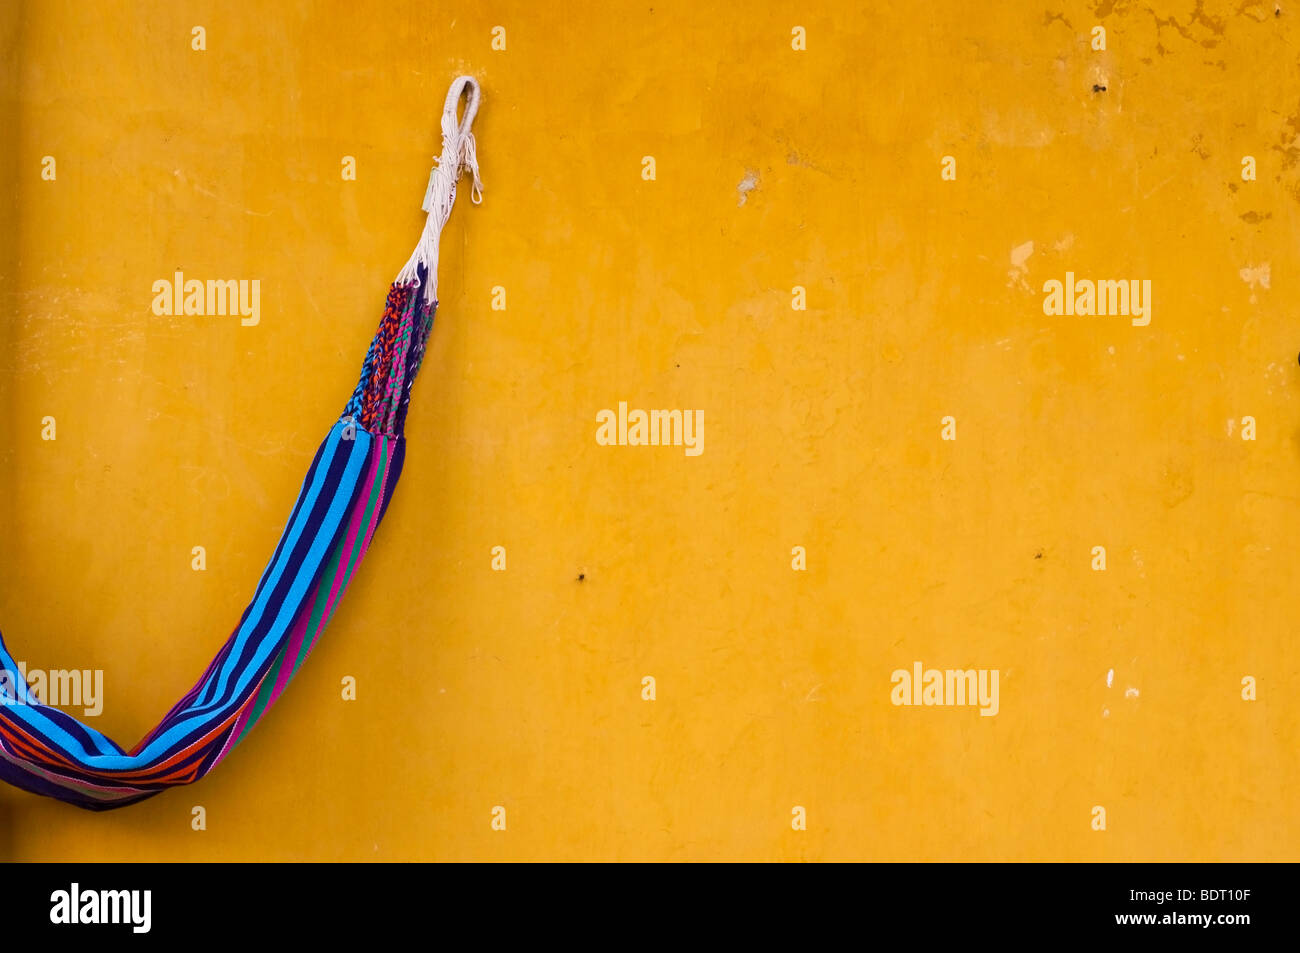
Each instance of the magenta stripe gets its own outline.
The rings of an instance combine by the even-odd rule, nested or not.
[[[349,566],[357,567],[365,553],[365,546],[355,560],[348,558],[355,546],[366,507],[373,493],[376,479],[381,479],[380,488],[386,485],[391,456],[388,437],[378,436],[374,439],[377,445],[372,451],[372,468],[364,491],[360,496],[349,528],[340,566],[341,570],[334,579],[322,618],[326,620],[331,618],[335,608],[351,577],[348,571]],[[373,520],[381,510],[382,499],[376,501],[372,522],[366,537],[366,545],[373,534]],[[383,475],[378,473],[380,459],[385,461]]]
[[[357,566],[364,558],[377,528],[383,507],[384,501],[381,499],[376,507],[367,530],[364,543],[357,558]],[[385,468],[382,477],[382,486],[387,486],[393,456],[390,452],[386,458]]]
[[[294,667],[290,660],[295,659],[308,627],[313,606],[322,584],[318,583],[305,601],[299,616],[290,630],[288,642],[271,695],[266,706],[267,710],[273,705],[289,681]],[[259,692],[254,695],[246,711],[241,717],[241,726],[255,706]]]

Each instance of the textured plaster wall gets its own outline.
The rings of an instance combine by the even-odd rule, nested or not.
[[[311,454],[350,392],[389,284],[414,244],[443,95],[458,72],[478,77],[486,97],[475,128],[486,191],[478,208],[462,194],[443,239],[440,311],[409,419],[406,474],[377,542],[332,627],[275,710],[209,779],[100,817],[8,790],[0,793],[0,857],[7,859],[1295,859],[1300,850],[1295,597],[1300,590],[1300,220],[1300,3],[924,3],[128,3],[10,0],[0,11],[0,178],[0,627],[32,668],[104,671],[102,729],[130,745],[191,685],[235,623],[275,542]],[[891,705],[891,672],[925,666],[1000,670],[1000,711]],[[179,268],[191,277],[260,280],[260,318],[154,315],[151,286]],[[598,445],[596,413],[619,405],[701,410],[704,449]],[[1075,277],[1151,281],[1151,317],[1045,315],[1043,286]]]

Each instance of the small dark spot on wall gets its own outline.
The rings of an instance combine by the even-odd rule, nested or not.
[[[1106,91],[1107,87],[1103,85],[1097,84],[1092,85],[1092,90],[1094,93]]]
[[[585,580],[585,573],[579,573],[576,580],[580,583]]]
[[[1044,550],[1040,549],[1035,553],[1034,558],[1037,560],[1042,559],[1044,555]]]

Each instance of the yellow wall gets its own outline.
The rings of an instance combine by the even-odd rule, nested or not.
[[[130,745],[191,685],[236,622],[277,537],[311,454],[350,392],[389,283],[415,243],[443,95],[460,71],[479,77],[486,97],[475,128],[486,191],[480,208],[462,196],[444,237],[440,313],[409,418],[406,474],[377,542],[334,623],[279,705],[210,779],[118,812],[96,816],[8,789],[0,794],[0,856],[9,859],[1295,859],[1300,851],[1295,598],[1300,588],[1300,328],[1294,275],[1300,274],[1300,4],[1180,2],[1079,4],[843,3],[834,12],[799,3],[135,3],[10,0],[0,14],[5,66],[0,166],[11,201],[0,206],[0,625],[15,654],[37,668],[103,668],[103,730]],[[914,663],[1000,670],[1000,711],[891,705],[891,673]],[[153,315],[151,285],[180,267],[191,277],[260,279],[262,321]],[[597,446],[595,414],[618,405],[703,410],[705,450]],[[1042,284],[1065,275],[1152,281],[1152,320],[1044,315]],[[507,571],[491,571],[492,546],[507,547]],[[1256,156],[1258,181],[1242,181],[1242,156]],[[957,158],[957,180],[940,179],[941,156]],[[207,831],[190,830],[193,806],[207,808]],[[956,417],[957,441],[940,440],[943,416]],[[807,571],[791,570],[793,546],[807,547]],[[1258,679],[1258,701],[1240,698],[1245,675]],[[807,288],[807,311],[791,310],[793,286]],[[190,569],[194,545],[208,551],[206,572]],[[343,677],[357,678],[358,700],[341,700]]]

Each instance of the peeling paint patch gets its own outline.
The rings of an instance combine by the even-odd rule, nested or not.
[[[1275,387],[1287,387],[1291,375],[1288,368],[1275,362],[1270,362],[1264,374],[1264,378],[1267,387],[1267,391],[1271,396],[1275,391]]]
[[[1258,266],[1249,266],[1239,270],[1239,276],[1250,288],[1252,293],[1250,299],[1251,303],[1255,303],[1257,299],[1255,293],[1257,288],[1269,290],[1271,279],[1270,262],[1265,262]]]
[[[747,201],[749,193],[757,189],[759,180],[757,172],[753,170],[747,170],[744,176],[737,186],[737,190],[738,200],[737,207],[744,207]]]
[[[1028,272],[1027,261],[1034,251],[1035,247],[1034,242],[1030,240],[1011,249],[1010,256],[1011,268],[1008,273],[1008,287],[1021,288],[1027,291],[1030,290],[1025,278]]]

